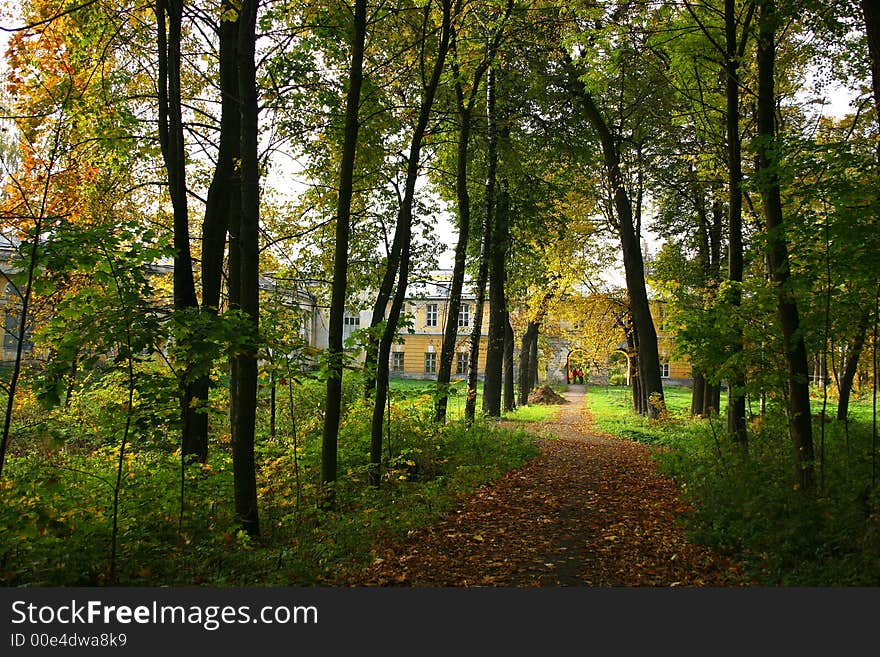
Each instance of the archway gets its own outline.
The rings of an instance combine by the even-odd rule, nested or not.
[[[582,347],[576,346],[569,349],[566,359],[565,368],[566,383],[575,383],[572,379],[571,370],[578,369],[583,373],[585,369],[589,371],[588,356],[588,352]],[[579,383],[584,383],[583,377]]]

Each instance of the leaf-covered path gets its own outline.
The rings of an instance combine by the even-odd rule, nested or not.
[[[412,533],[403,545],[385,546],[366,570],[347,580],[347,586],[496,586],[519,587],[544,586],[726,586],[738,583],[736,568],[706,549],[687,542],[676,517],[687,508],[676,496],[676,485],[658,473],[647,446],[591,432],[584,408],[584,386],[571,386],[565,396],[571,403],[562,406],[555,419],[533,428],[540,434],[541,453],[529,463],[476,492],[438,523]]]

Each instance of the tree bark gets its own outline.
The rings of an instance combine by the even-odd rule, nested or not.
[[[489,250],[492,242],[492,231],[494,223],[495,193],[497,166],[497,136],[494,112],[489,112],[487,117],[488,123],[488,148],[483,221],[481,230],[480,251],[477,276],[475,284],[476,298],[474,318],[470,341],[469,362],[465,408],[465,419],[468,424],[473,423],[476,413],[476,407],[478,364],[488,273]],[[494,107],[495,81],[494,69],[490,68],[487,73],[486,87],[487,107]]]
[[[650,308],[645,279],[645,273],[639,235],[634,225],[632,206],[620,166],[620,155],[615,138],[592,97],[586,90],[574,71],[570,71],[570,87],[580,103],[589,122],[599,138],[617,217],[617,227],[622,251],[630,311],[638,338],[638,355],[640,382],[647,414],[651,418],[656,418],[665,406],[662,383],[657,335]]]
[[[455,185],[458,220],[458,237],[456,245],[450,291],[445,322],[443,339],[437,377],[437,399],[435,407],[435,421],[441,424],[445,423],[447,410],[452,367],[459,332],[458,317],[461,307],[461,298],[465,274],[467,247],[470,234],[471,213],[470,198],[468,187],[468,150],[472,125],[472,112],[475,94],[471,95],[469,102],[465,102],[458,66],[454,63],[456,105],[458,110],[458,136]],[[476,88],[479,84],[479,78],[473,82]],[[456,53],[453,38],[451,49]]]
[[[516,409],[515,390],[514,353],[514,333],[510,321],[510,316],[509,312],[505,312],[504,369],[504,401],[503,406],[505,412],[510,412]]]
[[[452,67],[459,128],[456,165],[456,197],[458,220],[458,238],[456,244],[453,271],[437,379],[437,400],[435,408],[435,418],[438,423],[445,423],[452,367],[459,331],[458,322],[465,271],[467,248],[470,236],[471,208],[468,186],[468,150],[472,128],[473,111],[483,77],[497,55],[497,51],[505,32],[505,27],[514,5],[513,0],[508,0],[503,18],[495,32],[484,59],[475,69],[471,84],[471,90],[466,100],[462,84],[462,77],[458,64],[457,39],[455,28],[451,30],[450,51],[453,55]]]
[[[864,20],[868,46],[868,51],[871,69],[871,81],[874,100],[875,118],[880,131],[880,6],[873,0],[861,0],[861,6]],[[880,139],[876,146],[876,158],[880,165]]]
[[[529,321],[522,339],[519,358],[519,405],[524,406],[528,404],[528,398],[532,388],[532,345],[536,343],[540,326],[540,323],[535,321]]]
[[[342,382],[344,361],[343,322],[347,291],[348,249],[350,234],[350,221],[353,192],[354,166],[359,127],[359,109],[363,75],[364,47],[367,23],[366,0],[355,0],[351,59],[348,77],[349,86],[346,98],[344,132],[336,216],[334,268],[329,316],[327,357],[328,371],[321,458],[322,504],[332,507],[335,501],[333,486],[337,477],[338,432],[341,413]]]
[[[507,315],[506,300],[504,287],[509,219],[509,193],[506,187],[506,183],[502,183],[494,216],[495,224],[491,233],[492,237],[489,252],[489,320],[486,361],[483,395],[483,409],[486,416],[497,417],[501,416],[505,328],[505,320]]]
[[[706,383],[704,375],[698,370],[694,370],[693,374],[691,408],[691,416],[697,416],[702,415],[704,411],[704,404]]]
[[[848,418],[848,409],[854,381],[865,342],[870,318],[870,312],[864,312],[860,318],[856,330],[856,334],[851,348],[848,353],[843,373],[838,385],[839,394],[836,419],[845,422]]]
[[[165,167],[173,215],[173,305],[176,312],[182,315],[187,311],[199,309],[192,267],[186,177],[186,158],[183,129],[181,90],[181,45],[183,0],[157,0],[156,6],[158,58],[158,134]],[[184,363],[180,381],[181,450],[183,459],[204,461],[207,455],[206,427],[204,411],[194,402],[206,394],[193,375],[194,363]],[[206,431],[200,431],[203,424]]]
[[[742,166],[739,101],[739,46],[737,38],[737,17],[735,0],[725,0],[725,60],[724,67],[726,87],[726,120],[728,175],[728,278],[731,282],[731,304],[736,311],[741,305],[741,286],[744,270],[742,232]],[[745,378],[742,370],[737,370],[728,381],[727,429],[734,443],[747,447],[745,388]],[[737,321],[737,334],[732,345],[732,358],[737,360],[744,347],[741,322]],[[743,42],[748,29],[747,24],[744,28]]]
[[[257,0],[243,0],[239,20],[238,59],[240,112],[241,172],[241,204],[239,237],[240,257],[240,309],[247,319],[248,343],[236,355],[238,372],[236,429],[233,435],[232,450],[235,508],[236,514],[244,530],[251,536],[259,535],[259,523],[254,450],[258,379],[259,309],[259,206],[258,103],[255,59]]]
[[[530,389],[534,389],[537,385],[539,380],[539,347],[538,342],[540,323],[531,344],[531,354],[529,362],[530,373],[529,374],[529,385]]]
[[[389,363],[391,347],[397,335],[399,319],[406,296],[409,275],[412,223],[412,213],[416,184],[419,176],[421,148],[431,115],[435,96],[444,68],[450,40],[452,0],[442,0],[442,24],[436,57],[430,78],[424,88],[418,117],[411,139],[404,195],[397,219],[396,235],[400,233],[401,255],[398,268],[396,290],[380,342],[376,367],[376,388],[373,408],[371,434],[370,478],[373,485],[378,486],[381,480],[381,459],[385,406],[387,399],[390,374]]]
[[[759,142],[757,175],[761,182],[762,202],[768,241],[768,265],[777,296],[777,310],[783,338],[783,348],[788,370],[788,400],[789,428],[792,444],[796,483],[803,489],[812,489],[813,481],[814,460],[808,380],[809,374],[806,350],[801,330],[797,304],[790,287],[790,270],[779,179],[776,171],[777,157],[775,150],[775,114],[776,100],[774,83],[775,65],[775,42],[777,17],[773,0],[766,0],[761,4],[757,53],[758,74],[757,125]]]

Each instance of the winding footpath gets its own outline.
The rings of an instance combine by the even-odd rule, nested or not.
[[[570,386],[565,395],[568,401],[551,421],[525,427],[537,432],[541,451],[536,458],[463,500],[460,506],[434,525],[411,533],[403,544],[384,547],[368,568],[345,583],[350,586],[455,586],[551,587],[568,586],[600,587],[623,586],[730,586],[740,583],[736,569],[726,560],[686,540],[677,518],[688,509],[678,498],[675,483],[660,475],[650,456],[651,447],[593,432],[584,405],[585,386]]]

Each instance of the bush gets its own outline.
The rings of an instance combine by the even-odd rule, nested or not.
[[[877,586],[880,582],[880,493],[871,487],[870,426],[853,422],[847,435],[843,423],[825,423],[825,460],[821,461],[821,426],[817,423],[814,432],[817,450],[816,491],[801,491],[794,486],[787,423],[781,409],[775,408],[750,423],[750,441],[747,455],[732,445],[718,420],[691,419],[680,410],[682,401],[671,395],[672,416],[660,422],[650,422],[633,414],[623,398],[594,390],[586,399],[597,425],[605,431],[643,443],[664,445],[666,449],[655,453],[663,470],[680,484],[682,497],[694,508],[685,518],[693,539],[728,554],[742,563],[747,577],[764,586]]]

